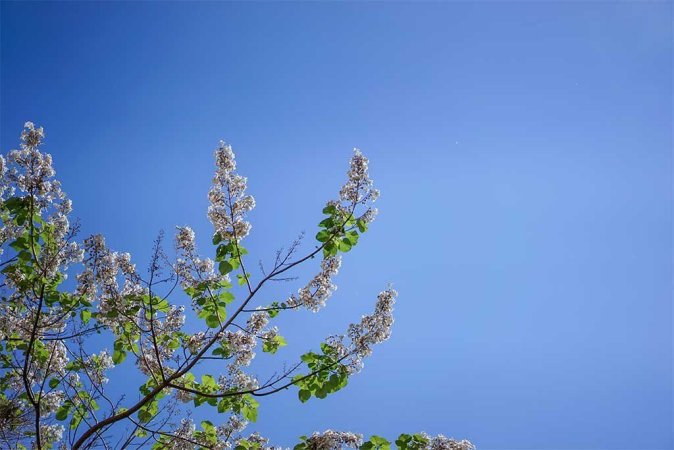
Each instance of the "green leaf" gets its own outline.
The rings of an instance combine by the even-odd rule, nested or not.
[[[207,390],[217,389],[217,384],[213,376],[206,374],[201,377],[201,383],[203,387],[207,388]]]
[[[249,274],[244,275],[242,274],[237,274],[238,281],[238,285],[241,286],[242,286],[247,283],[247,277]]]
[[[361,219],[358,219],[356,223],[359,230],[362,233],[366,232],[368,229],[368,223]]]
[[[232,408],[231,403],[228,399],[224,398],[219,401],[217,405],[217,409],[218,413],[223,413],[228,411]]]
[[[390,447],[390,442],[386,439],[380,436],[374,435],[370,437],[370,441],[375,445],[380,448],[385,448]]]
[[[326,230],[320,230],[316,235],[316,237],[317,241],[322,242],[326,242],[330,237],[330,233]]]
[[[339,241],[339,250],[343,252],[347,252],[352,248],[352,244],[350,240],[348,238],[344,238]]]
[[[287,345],[286,340],[282,336],[278,335],[273,338],[274,339],[266,340],[263,344],[263,351],[274,354],[278,351],[279,348]]]
[[[53,389],[57,387],[59,385],[60,381],[59,379],[53,378],[49,380],[49,387]]]
[[[328,394],[328,391],[325,385],[321,385],[321,386],[314,394],[317,398],[322,399],[326,398]]]
[[[141,409],[138,414],[139,421],[142,423],[146,423],[150,421],[151,420],[153,416],[149,411],[145,409]]]
[[[70,408],[70,404],[67,403],[63,405],[57,410],[55,418],[60,421],[66,420],[68,416]]]
[[[234,268],[230,262],[228,261],[221,261],[218,266],[219,272],[223,275],[225,275],[231,272]]]
[[[311,392],[308,390],[304,389],[300,389],[298,393],[299,399],[302,403],[304,403],[309,400],[311,396]]]
[[[319,223],[319,226],[325,228],[330,228],[334,226],[335,226],[333,219],[331,217],[323,220]]]
[[[316,358],[317,356],[319,356],[312,352],[309,352],[304,354],[300,357],[302,361],[308,363],[308,364],[313,362]]]
[[[267,312],[271,319],[272,318],[277,317],[280,311],[280,307],[278,302],[272,302],[269,307],[270,308]],[[273,308],[275,309],[270,309]]]
[[[113,352],[112,359],[114,364],[117,365],[121,364],[126,358],[126,352],[122,350],[115,349]]]
[[[26,250],[29,248],[28,240],[24,237],[20,237],[14,241],[10,244],[10,247],[17,251]]]
[[[223,302],[227,304],[231,303],[235,298],[233,294],[227,291],[223,291],[218,294],[218,298]]]
[[[249,395],[247,395],[246,402],[243,407],[241,411],[244,418],[251,422],[256,422],[258,415],[258,409],[259,403]]]
[[[91,318],[92,314],[90,310],[89,310],[84,309],[80,311],[80,316],[82,321],[85,325],[88,324]]]
[[[13,213],[14,213],[23,207],[25,203],[24,198],[18,197],[11,197],[4,202],[3,207],[4,208]]]
[[[220,320],[217,315],[213,314],[212,314],[206,317],[206,324],[211,328],[216,328],[221,325],[220,324]]]

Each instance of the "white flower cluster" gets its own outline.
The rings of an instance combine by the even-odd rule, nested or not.
[[[15,336],[26,340],[30,339],[31,332],[35,323],[37,313],[35,308],[27,304],[24,295],[19,291],[14,291],[0,305],[0,336]],[[37,328],[40,336],[49,333],[62,333],[68,325],[70,317],[59,305],[43,311],[39,315]]]
[[[215,229],[222,239],[228,241],[238,241],[247,236],[251,228],[250,223],[245,220],[245,215],[255,207],[255,201],[253,196],[245,194],[247,179],[235,173],[236,165],[235,156],[230,146],[221,141],[215,152],[216,165],[217,169],[213,181],[213,185],[209,193],[210,205],[208,211],[208,216]]]
[[[466,440],[457,441],[456,439],[448,438],[441,434],[434,437],[432,437],[424,433],[421,433],[425,438],[429,440],[429,443],[425,450],[475,450],[475,446],[470,442]]]
[[[229,373],[227,377],[223,376],[219,377],[218,383],[222,392],[241,391],[247,391],[257,389],[259,386],[258,380],[254,377],[249,375],[236,366],[229,366]]]
[[[281,447],[276,447],[268,446],[269,439],[262,436],[257,432],[255,432],[246,437],[242,437],[236,441],[237,446],[242,440],[246,440],[250,443],[254,444],[255,448],[262,450],[281,450]]]
[[[249,366],[255,356],[254,349],[257,344],[257,340],[256,336],[247,331],[239,330],[233,332],[229,330],[225,330],[222,334],[222,342],[228,349],[234,358],[233,365],[240,366]]]
[[[184,227],[177,227],[178,232],[176,234],[176,248],[187,253],[191,253],[196,250],[195,239],[195,233],[190,227],[186,226]]]
[[[7,164],[5,158],[0,154],[0,199],[4,198],[4,194],[7,189],[11,188],[6,180]]]
[[[64,392],[59,390],[60,391],[52,391],[46,394],[41,398],[40,405],[40,412],[42,417],[45,417],[55,412],[64,402],[66,397]]]
[[[363,442],[362,435],[349,432],[344,432],[329,430],[322,432],[314,432],[311,436],[307,438],[306,442],[308,450],[338,450],[344,447],[358,449]]]
[[[114,367],[114,364],[111,356],[105,348],[96,355],[91,355],[84,363],[88,375],[92,383],[100,386],[108,382],[108,379],[105,375],[106,371]]]
[[[44,221],[43,228],[50,229],[51,238],[56,245],[44,246],[38,258],[38,266],[46,277],[53,277],[59,269],[67,269],[68,265],[81,261],[83,254],[76,242],[66,242],[70,226],[67,216],[71,211],[72,205],[62,192],[60,182],[54,179],[55,172],[53,168],[51,155],[41,153],[38,148],[44,136],[43,128],[35,128],[33,123],[27,121],[21,136],[22,142],[19,150],[10,150],[6,161],[3,157],[0,163],[0,203],[19,192],[31,197],[32,213],[41,215]],[[5,222],[0,228],[0,245],[18,237],[29,227],[25,224],[21,225]],[[19,280],[13,280],[9,277],[10,284],[15,286]]]
[[[193,334],[187,340],[187,349],[193,354],[197,354],[200,349],[206,340],[207,336],[206,333],[200,331]]]
[[[166,369],[160,364],[160,360],[157,359],[157,355],[155,351],[155,348],[152,344],[148,343],[142,345],[136,363],[137,366],[142,373],[148,376],[156,376],[161,373],[162,367],[166,373]],[[162,360],[166,359],[166,354],[160,353],[159,355]],[[157,350],[160,350],[166,347],[161,347]]]
[[[198,257],[196,250],[195,235],[193,230],[189,227],[177,227],[176,242],[176,249],[180,256],[177,260],[174,269],[181,282],[183,289],[196,286],[201,283],[207,282],[212,283],[224,281],[230,281],[227,275],[223,276],[215,271],[214,263],[211,259]]]
[[[393,315],[393,307],[398,293],[393,289],[389,288],[378,295],[374,313],[370,315],[363,316],[360,323],[350,325],[348,331],[348,335],[351,339],[358,353],[362,358],[370,355],[372,351],[370,346],[383,342],[389,338],[394,320]]]
[[[60,425],[41,425],[40,428],[41,445],[43,447],[49,444],[53,444],[61,440],[64,432],[64,427]],[[33,449],[38,449],[37,443],[33,442]]]
[[[131,263],[131,257],[129,253],[120,253],[109,250],[106,246],[104,237],[100,235],[94,235],[84,240],[84,245],[87,255],[84,260],[85,270],[76,277],[78,282],[76,293],[85,297],[91,302],[98,298],[99,322],[114,329],[133,315],[127,309],[131,306],[125,297],[144,294],[148,291],[140,285],[140,281],[135,269],[135,265]],[[125,281],[124,288],[120,291],[117,277],[121,274]]]
[[[194,398],[194,394],[190,392],[180,389],[176,389],[175,392],[175,397],[178,401],[183,403],[187,403],[191,402]]]
[[[378,295],[374,313],[370,315],[364,315],[359,323],[349,325],[347,332],[350,342],[345,344],[343,335],[330,336],[327,340],[328,344],[337,350],[338,356],[343,359],[350,373],[359,372],[363,366],[363,359],[372,353],[372,346],[387,340],[390,336],[393,323],[393,307],[398,293],[393,289],[389,288]]]
[[[181,330],[185,322],[184,307],[180,306],[172,305],[167,313],[163,323],[160,322],[156,324],[156,332],[161,335],[164,334],[170,334]]]
[[[258,445],[260,447],[264,447],[269,441],[269,439],[262,436],[257,432],[254,432],[245,439],[248,440],[248,441]]]
[[[227,423],[218,427],[218,435],[225,436],[231,436],[235,434],[243,431],[247,426],[248,422],[244,420],[238,415],[231,415]]]
[[[379,191],[372,187],[373,183],[368,174],[368,159],[363,155],[359,149],[355,148],[354,153],[350,161],[350,168],[348,172],[348,180],[340,191],[340,199],[346,202],[353,203],[363,203],[369,200],[375,201],[379,195]]]
[[[375,218],[378,211],[372,204],[377,200],[380,194],[378,190],[373,187],[373,182],[369,175],[368,168],[369,160],[361,153],[359,149],[355,148],[354,153],[350,161],[350,167],[347,173],[348,179],[346,183],[341,187],[338,201],[333,200],[327,203],[330,206],[334,206],[343,213],[347,215],[352,214],[356,207],[360,205],[366,208],[365,212],[356,218],[366,223],[371,223]]]
[[[36,382],[41,382],[49,376],[52,375],[65,375],[66,371],[66,366],[69,361],[67,348],[63,341],[56,340],[47,342],[46,346],[49,352],[49,357],[46,362],[46,364],[41,364],[36,367],[38,372]]]
[[[269,322],[269,316],[265,311],[253,312],[247,321],[246,328],[249,332],[253,334],[257,334],[261,332],[266,327]]]
[[[286,304],[290,307],[295,308],[300,306],[304,306],[315,313],[325,306],[326,301],[337,288],[332,282],[332,278],[337,275],[341,264],[341,259],[338,255],[323,259],[321,263],[321,271],[304,287],[300,288],[297,295],[293,294],[286,300]]]
[[[163,445],[166,450],[194,450],[195,446],[192,442],[194,438],[194,433],[197,429],[191,419],[183,419],[179,427],[172,433],[173,437]]]
[[[32,122],[26,122],[22,131],[20,149],[10,151],[7,160],[9,166],[6,173],[7,181],[14,184],[18,189],[36,196],[40,207],[45,208],[54,200],[63,198],[60,182],[51,179],[55,174],[52,164],[52,155],[41,153],[38,149],[44,137],[43,127],[36,128]]]
[[[172,432],[171,437],[167,442],[163,442],[163,449],[172,450],[192,450],[197,447],[200,441],[196,432],[196,427],[191,419],[183,419],[177,429]],[[208,445],[204,442],[204,446],[213,450],[226,450],[233,447],[233,443],[238,445],[238,442],[243,439],[242,437],[234,439],[234,435],[238,434],[245,429],[247,422],[243,420],[238,416],[232,415],[225,424],[216,427],[217,444],[213,445]],[[260,450],[265,450],[270,448],[265,446],[268,440],[256,433],[254,433],[245,439],[259,445]]]
[[[260,333],[260,337],[265,341],[273,341],[275,337],[279,335],[278,327],[274,326]]]

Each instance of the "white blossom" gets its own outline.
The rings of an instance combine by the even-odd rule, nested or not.
[[[243,420],[240,416],[236,415],[231,415],[226,424],[222,425],[217,428],[217,434],[220,436],[230,436],[235,433],[239,433],[245,429],[248,423],[247,421]]]
[[[287,306],[294,307],[304,306],[314,312],[319,311],[325,304],[330,295],[336,290],[337,286],[332,283],[332,278],[337,275],[341,264],[341,259],[338,255],[322,259],[321,266],[321,270],[305,287],[300,288],[297,295],[293,295],[286,300]]]
[[[167,313],[165,318],[163,324],[159,324],[159,328],[158,332],[162,334],[170,334],[177,331],[181,329],[185,322],[184,307],[180,306],[172,305]]]
[[[181,389],[176,389],[176,399],[179,401],[183,403],[188,403],[194,400],[194,394],[185,390]]]
[[[56,443],[61,440],[64,432],[64,427],[60,425],[40,425],[40,431],[41,443],[44,447],[44,445]],[[37,449],[38,447],[34,441],[32,449]]]
[[[310,450],[340,450],[343,446],[346,447],[356,449],[362,445],[363,441],[362,435],[349,432],[344,432],[329,430],[322,432],[314,432],[311,436],[306,439],[307,448]]]
[[[246,331],[240,330],[235,331],[225,330],[222,334],[222,342],[235,358],[232,364],[240,366],[248,366],[255,356],[253,350],[257,344],[257,340],[256,336]]]
[[[457,441],[456,439],[448,438],[441,434],[434,437],[429,436],[425,433],[421,433],[430,443],[426,446],[426,450],[475,450],[475,446],[470,442],[466,440]]]
[[[206,339],[206,334],[203,332],[197,332],[189,337],[187,343],[187,348],[194,354],[198,352],[204,343]]]
[[[40,216],[41,220],[38,222],[33,219],[21,223],[12,221],[3,222],[0,232],[0,245],[20,237],[25,230],[36,236],[46,231],[55,245],[43,245],[39,254],[32,251],[38,267],[44,276],[50,278],[60,271],[64,273],[68,266],[81,260],[83,253],[76,242],[68,242],[71,229],[67,216],[71,209],[71,203],[62,191],[58,180],[54,179],[55,173],[53,168],[51,155],[43,153],[38,149],[44,137],[43,128],[36,128],[32,122],[27,122],[22,133],[20,148],[9,152],[7,156],[0,163],[0,203],[5,201],[8,196],[29,200],[30,212],[33,216]],[[8,277],[15,287],[21,280],[15,275]]]
[[[65,393],[59,390],[57,391],[52,391],[45,394],[42,398],[40,404],[40,412],[43,417],[45,417],[53,413],[62,405],[65,400]]]
[[[46,366],[40,368],[44,370],[45,376],[58,374],[59,375],[65,375],[65,368],[69,360],[65,343],[59,340],[47,342],[46,346],[49,352],[49,357]],[[45,379],[42,376],[40,380]]]
[[[243,391],[248,391],[256,389],[259,387],[258,379],[244,372],[236,365],[230,365],[228,376],[221,375],[218,380],[218,383],[222,392]]]
[[[216,171],[213,181],[213,185],[209,193],[210,205],[208,211],[208,216],[214,227],[216,233],[225,241],[238,241],[247,236],[251,228],[250,223],[245,220],[245,215],[255,207],[255,201],[253,196],[245,194],[247,179],[235,173],[236,166],[235,157],[231,147],[221,141],[219,147],[215,150]]]
[[[193,252],[195,249],[195,234],[193,230],[189,227],[185,226],[186,227],[176,227],[178,231],[176,235],[176,248],[185,252]]]
[[[194,433],[196,428],[193,422],[189,419],[183,419],[179,427],[172,433],[173,437],[165,443],[163,448],[170,450],[194,450],[195,446],[192,442],[194,438]]]
[[[87,373],[92,382],[100,386],[108,382],[108,378],[104,375],[106,371],[114,367],[114,364],[111,356],[105,348],[97,354],[90,356],[85,362],[85,366],[87,369]]]
[[[228,275],[222,275],[215,271],[214,261],[209,258],[200,258],[197,254],[196,249],[195,236],[193,230],[188,227],[177,227],[178,231],[176,235],[176,247],[179,256],[174,265],[174,270],[180,281],[183,289],[194,288],[203,283],[211,284],[224,283],[228,283],[229,279]]]
[[[327,344],[336,350],[339,358],[343,360],[350,374],[361,371],[363,364],[363,359],[372,353],[372,346],[387,340],[390,336],[393,323],[393,307],[397,293],[394,289],[390,288],[379,293],[373,315],[364,315],[359,323],[349,325],[347,332],[350,342],[345,342],[345,335],[331,335],[327,340]]]
[[[247,322],[247,329],[249,333],[256,334],[260,333],[267,325],[269,321],[269,315],[265,312],[260,311],[252,313]]]

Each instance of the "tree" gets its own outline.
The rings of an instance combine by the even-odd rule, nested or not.
[[[269,448],[267,440],[256,433],[242,434],[248,422],[256,421],[258,399],[293,387],[302,403],[313,397],[323,398],[347,386],[349,377],[360,371],[373,346],[390,337],[396,292],[390,287],[379,294],[372,314],[349,326],[346,334],[327,337],[318,350],[303,353],[300,361],[262,382],[245,372],[257,349],[273,354],[287,343],[271,322],[276,316],[301,308],[319,311],[335,289],[332,280],[340,266],[340,254],[352,250],[375,218],[378,193],[368,175],[368,160],[356,149],[351,159],[348,177],[337,198],[326,204],[316,237],[317,244],[305,254],[300,254],[301,237],[275,256],[273,266],[256,277],[247,270],[246,251],[242,244],[251,227],[245,216],[256,204],[246,192],[246,178],[237,174],[233,149],[221,142],[215,152],[216,170],[209,196],[208,216],[213,225],[213,260],[198,255],[194,232],[188,227],[178,227],[175,238],[176,258],[170,260],[163,249],[163,234],[156,239],[146,277],[140,275],[128,254],[111,251],[100,234],[77,242],[78,226],[69,224],[71,205],[54,176],[51,156],[39,150],[45,132],[28,122],[22,132],[20,148],[0,157],[0,259],[2,298],[0,306],[0,441],[4,448],[66,449],[117,448],[258,450]],[[391,442],[377,435],[365,440],[358,434],[330,430],[301,437],[296,450],[331,450],[343,447],[388,450]],[[297,265],[321,258],[319,272],[293,295],[283,301],[255,302],[266,283],[286,277]],[[121,374],[109,370],[122,364],[129,371],[133,363],[146,380],[135,393],[115,399],[106,392],[107,376]],[[401,449],[472,449],[470,442],[419,434],[401,434],[394,443]],[[217,425],[203,420],[197,428],[185,411],[193,406],[209,407],[228,418]],[[195,314],[200,331],[187,332],[185,310]],[[90,347],[107,341],[112,352]],[[223,373],[210,373],[215,359]],[[66,274],[76,273],[67,288]]]

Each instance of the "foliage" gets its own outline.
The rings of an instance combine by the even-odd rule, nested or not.
[[[257,433],[243,434],[246,424],[257,421],[259,398],[292,388],[302,402],[325,397],[344,388],[351,376],[360,371],[373,346],[389,338],[396,292],[390,287],[379,294],[372,314],[349,326],[345,334],[328,337],[316,350],[304,353],[298,363],[261,382],[246,372],[258,348],[275,355],[288,343],[270,322],[282,313],[303,308],[319,312],[335,289],[333,279],[341,265],[340,255],[355,248],[377,213],[372,204],[379,195],[368,175],[368,161],[357,149],[352,157],[348,177],[337,198],[326,204],[313,249],[299,256],[300,238],[284,252],[277,252],[273,267],[256,277],[246,270],[246,250],[241,243],[252,229],[245,216],[256,204],[246,191],[246,179],[238,174],[232,148],[222,142],[215,151],[216,171],[209,197],[208,216],[213,225],[211,258],[199,255],[191,227],[177,227],[175,242],[177,257],[171,261],[163,250],[163,235],[156,239],[147,277],[140,276],[129,254],[111,251],[100,234],[77,241],[78,227],[67,220],[72,207],[54,176],[51,157],[39,150],[45,133],[28,122],[22,132],[20,148],[0,158],[0,265],[2,296],[0,307],[0,437],[3,448],[84,448],[225,449],[247,450],[269,448],[268,441]],[[289,298],[265,304],[254,303],[265,285],[315,257],[322,259],[317,274]],[[376,435],[365,441],[358,434],[330,431],[302,437],[295,450],[351,448],[388,450],[392,443]],[[105,389],[115,365],[130,371],[132,364],[145,377],[136,394],[114,399]],[[401,434],[395,442],[400,449],[468,449],[471,443],[420,434]],[[212,407],[213,417],[226,416],[219,426],[207,420],[195,425],[185,412],[195,407]],[[184,323],[187,308],[202,329],[190,333]],[[111,350],[90,351],[91,343],[108,341]],[[221,361],[222,373],[209,373],[212,360]],[[65,284],[68,275],[75,281]]]

